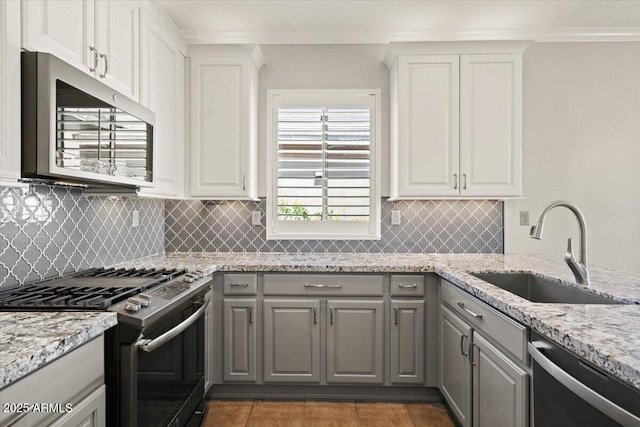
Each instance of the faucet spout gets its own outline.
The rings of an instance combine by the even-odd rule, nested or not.
[[[587,252],[587,229],[585,219],[581,211],[576,206],[569,202],[565,201],[555,201],[548,204],[541,212],[538,216],[530,232],[530,237],[540,240],[543,234],[543,227],[546,216],[551,210],[557,207],[564,207],[570,210],[575,216],[579,224],[580,230],[580,260],[578,261],[573,254],[572,243],[572,239],[568,240],[567,252],[565,256],[565,261],[573,273],[578,284],[589,284],[590,282],[588,271]]]

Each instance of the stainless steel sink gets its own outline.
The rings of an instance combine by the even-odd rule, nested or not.
[[[591,304],[622,304],[607,297],[601,296],[573,287],[554,282],[532,274],[524,273],[471,273],[471,275],[532,302],[541,303]]]

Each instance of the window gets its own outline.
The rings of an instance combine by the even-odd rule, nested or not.
[[[380,239],[380,226],[379,155],[378,157],[380,94],[379,90],[320,90],[314,91],[294,90],[268,91],[268,142],[269,180],[267,200],[267,239]]]

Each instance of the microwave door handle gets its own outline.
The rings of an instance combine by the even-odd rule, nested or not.
[[[573,377],[545,356],[540,350],[544,348],[544,343],[538,342],[530,342],[528,345],[528,352],[537,363],[548,373],[555,379],[575,394],[610,418],[625,426],[640,426],[640,418],[632,414],[586,386],[582,383]]]
[[[149,353],[160,347],[171,340],[175,337],[180,334],[188,328],[202,316],[209,305],[208,299],[199,309],[178,325],[165,333],[152,340],[148,339],[139,339],[134,345],[143,351]]]

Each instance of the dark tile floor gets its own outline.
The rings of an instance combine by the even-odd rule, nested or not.
[[[208,403],[209,411],[203,427],[238,427],[242,426],[269,427],[345,427],[349,426],[376,427],[454,427],[443,404],[409,403],[374,403],[347,401],[335,402],[304,400],[297,401],[241,400],[213,400]]]

